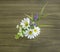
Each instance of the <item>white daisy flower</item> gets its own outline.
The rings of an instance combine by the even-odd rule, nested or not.
[[[40,28],[35,26],[34,27],[33,32],[35,37],[39,35],[40,33]]]
[[[29,26],[30,28],[30,19],[28,18],[24,18],[24,21],[23,19],[20,25],[23,27],[21,28],[28,29]]]
[[[25,37],[27,37],[29,39],[33,39],[34,38],[33,29],[30,29],[25,32]]]

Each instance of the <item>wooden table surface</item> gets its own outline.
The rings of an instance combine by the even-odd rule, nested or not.
[[[60,52],[60,0],[4,0],[0,0],[0,52]],[[16,26],[24,16],[25,12],[26,14],[30,14],[32,11],[34,13],[39,12],[43,4],[44,4],[48,1],[48,4],[45,9],[44,13],[46,13],[49,15],[45,18],[41,18],[40,23],[40,25],[44,24],[48,25],[46,26],[41,27],[41,33],[37,38],[30,40],[26,38],[20,38],[19,40],[15,40],[14,37],[14,36],[18,31],[16,28]]]

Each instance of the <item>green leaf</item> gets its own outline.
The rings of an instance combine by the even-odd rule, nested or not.
[[[43,18],[42,17],[44,18],[48,16],[48,14],[46,14],[39,16],[39,17],[38,20],[39,22],[40,19],[39,18]]]
[[[45,14],[41,17],[45,17],[44,18],[48,16],[48,14]]]
[[[22,32],[18,32],[15,36],[15,39],[19,39],[20,37],[24,37],[23,36]]]
[[[24,15],[28,17],[32,20],[33,20],[33,17],[26,14]]]
[[[39,18],[40,19],[42,17],[40,17],[43,13],[45,8],[46,7],[48,2],[42,7],[42,8],[40,12]]]
[[[52,25],[42,24],[40,25],[38,26],[40,27],[55,27]]]
[[[33,13],[31,13],[32,21],[34,18]]]
[[[31,28],[34,29],[34,27],[35,26],[31,25]]]
[[[41,16],[43,14],[44,10],[47,5],[47,2],[42,8],[40,14]]]
[[[19,39],[20,37],[17,33],[15,36],[15,39]]]
[[[22,33],[23,35],[25,31],[22,31]]]

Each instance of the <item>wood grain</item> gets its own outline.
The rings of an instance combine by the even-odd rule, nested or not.
[[[4,0],[0,0],[0,52],[60,52],[60,0]],[[45,24],[49,26],[45,26],[41,27],[41,33],[37,38],[30,40],[26,38],[20,38],[19,40],[15,40],[14,37],[14,36],[18,31],[16,28],[16,26],[20,21],[23,17],[24,19],[24,15],[25,13],[30,14],[31,12],[36,13],[36,12],[40,12],[40,10],[44,3],[45,4],[47,2],[48,1],[48,4],[45,9],[44,13],[48,13],[48,16],[45,18],[41,18],[40,23],[40,25]]]

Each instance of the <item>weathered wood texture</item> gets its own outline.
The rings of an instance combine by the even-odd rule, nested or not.
[[[60,52],[60,0],[0,0],[0,52]],[[41,27],[41,34],[36,38],[32,40],[26,39],[27,38],[22,38],[18,40],[15,40],[14,37],[15,33],[16,34],[18,30],[15,28],[19,21],[24,17],[24,13],[30,14],[32,12],[37,13],[35,12],[39,12],[43,4],[47,2],[45,1],[48,1],[48,4],[46,8],[45,9],[45,13],[48,13],[48,16],[45,18],[41,18],[40,23],[41,24],[46,24],[50,26],[45,26]]]

